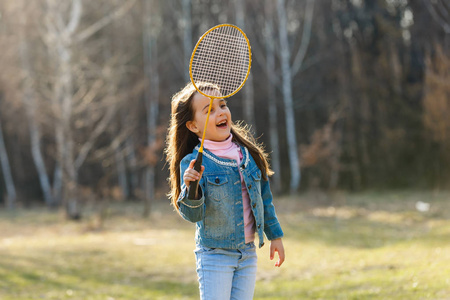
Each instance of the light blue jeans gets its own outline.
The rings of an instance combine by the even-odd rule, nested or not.
[[[253,297],[256,279],[257,261],[256,249],[254,243],[249,243],[242,249],[232,249],[210,248],[199,245],[195,249],[197,271],[199,283],[200,295],[201,300],[251,300]]]

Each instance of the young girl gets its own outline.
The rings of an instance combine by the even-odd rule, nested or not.
[[[254,241],[258,243],[259,247],[264,246],[264,233],[271,242],[270,249],[270,259],[274,259],[274,253],[278,253],[279,258],[275,266],[282,266],[285,256],[282,240],[283,232],[277,218],[273,204],[268,178],[272,174],[267,159],[267,155],[251,136],[247,128],[233,123],[225,99],[214,99],[206,131],[201,172],[197,172],[193,168],[203,132],[210,99],[198,93],[191,83],[172,97],[172,115],[167,141],[166,156],[170,165],[171,199],[173,205],[185,220],[196,223],[196,248],[195,252],[201,299],[233,299],[244,300],[253,298],[256,276],[257,260]],[[198,192],[198,199],[188,199],[188,188],[191,182],[199,179]],[[201,91],[220,92],[216,86],[206,83],[198,86]]]

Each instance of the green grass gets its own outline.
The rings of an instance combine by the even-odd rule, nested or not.
[[[360,194],[337,193],[332,195],[317,193],[277,199],[275,203],[285,234],[286,263],[280,268],[275,268],[270,260],[268,243],[259,251],[258,272],[255,299],[450,299],[450,192],[368,192]],[[194,225],[184,221],[173,212],[165,202],[157,202],[150,219],[141,219],[139,204],[115,204],[110,207],[109,216],[102,230],[92,230],[96,215],[90,215],[82,222],[65,222],[63,212],[49,212],[42,208],[10,212],[0,211],[0,300],[33,299],[84,299],[88,300],[149,299],[198,299],[198,295],[193,248]],[[416,201],[431,202],[431,210],[423,214],[414,209]]]

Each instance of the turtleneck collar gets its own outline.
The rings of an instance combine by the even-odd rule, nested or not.
[[[205,148],[212,152],[220,150],[228,150],[232,148],[233,147],[232,136],[231,132],[230,135],[226,140],[218,142],[216,141],[206,140],[205,138],[204,144],[204,148]]]

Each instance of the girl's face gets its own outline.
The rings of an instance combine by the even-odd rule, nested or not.
[[[231,114],[226,102],[224,99],[214,99],[212,105],[210,115],[206,129],[205,139],[213,141],[224,141],[230,136],[231,128]],[[192,105],[194,113],[194,117],[193,120],[186,123],[187,128],[201,138],[202,137],[210,102],[209,98],[197,92],[196,92],[192,100]]]

